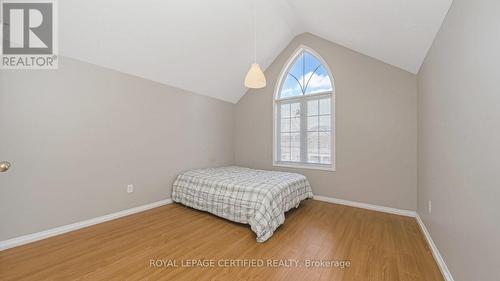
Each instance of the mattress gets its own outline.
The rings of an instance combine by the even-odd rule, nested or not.
[[[173,185],[172,200],[182,204],[199,210],[206,211],[223,218],[240,223],[249,224],[256,237],[257,242],[263,242],[270,238],[274,232],[285,220],[285,212],[298,205],[302,201],[313,196],[312,190],[306,177],[299,174],[274,171],[258,170],[235,166],[190,170],[179,174]]]

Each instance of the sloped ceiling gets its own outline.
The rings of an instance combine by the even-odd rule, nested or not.
[[[235,103],[245,94],[243,79],[253,59],[253,7],[257,6],[257,59],[263,68],[267,67],[288,43],[297,35],[304,32],[309,32],[414,73],[418,70],[439,28],[452,0],[275,0],[181,0],[65,0],[59,2],[59,14],[60,54],[208,96]]]

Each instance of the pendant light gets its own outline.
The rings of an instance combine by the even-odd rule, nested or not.
[[[255,4],[254,11],[254,62],[251,66],[245,78],[244,85],[248,88],[262,88],[266,86],[266,78],[259,65],[256,61],[257,61],[257,54],[256,56],[257,48],[257,31],[256,10],[256,6]]]

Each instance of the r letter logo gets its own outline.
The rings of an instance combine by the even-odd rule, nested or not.
[[[55,0],[35,1],[23,1],[5,0],[1,2],[2,30],[1,36],[2,40],[1,61],[1,68],[6,69],[52,69],[57,68],[57,44],[56,13]]]

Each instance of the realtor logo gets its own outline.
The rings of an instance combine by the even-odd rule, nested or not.
[[[52,69],[57,68],[57,41],[55,9],[55,0],[35,1],[5,0],[1,2],[2,30],[1,36],[2,40],[1,61],[1,68],[8,69]]]

